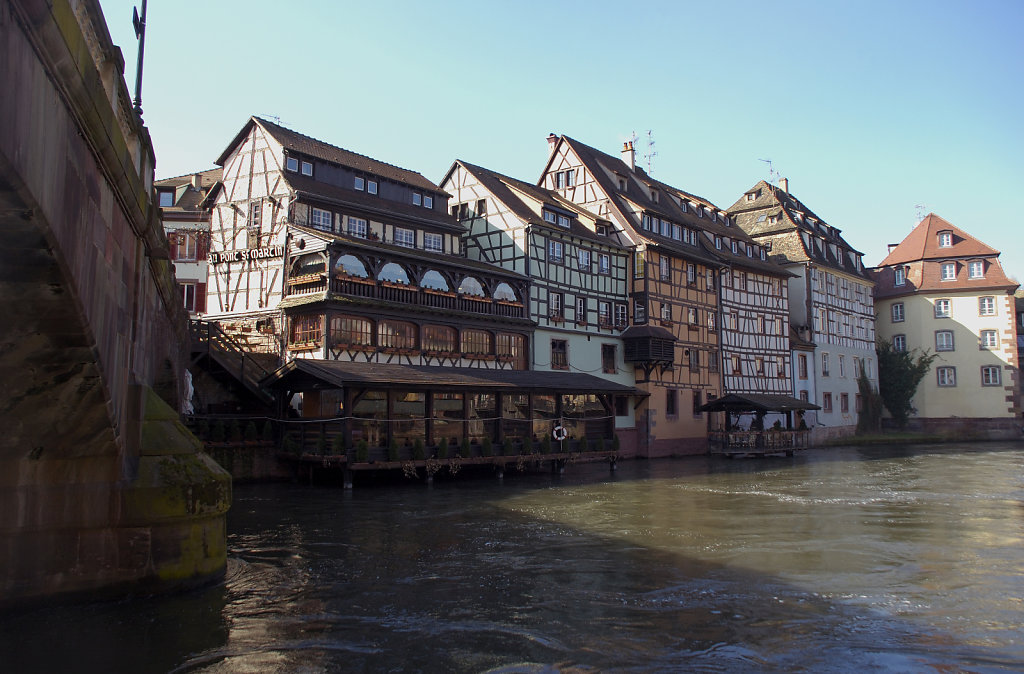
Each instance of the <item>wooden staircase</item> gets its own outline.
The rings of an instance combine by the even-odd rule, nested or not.
[[[268,404],[274,402],[274,395],[259,386],[259,382],[270,374],[272,366],[276,363],[276,357],[262,353],[252,353],[243,348],[242,344],[222,329],[218,324],[201,320],[190,320],[190,331],[192,360],[193,364],[204,356],[218,365],[261,401]]]

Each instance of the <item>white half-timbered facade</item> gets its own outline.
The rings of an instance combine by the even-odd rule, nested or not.
[[[630,252],[611,235],[611,223],[562,198],[556,193],[462,161],[455,161],[440,185],[451,195],[451,212],[467,230],[463,240],[467,259],[489,262],[530,277],[529,317],[538,325],[533,340],[532,369],[582,372],[630,386],[635,383],[633,368],[624,362],[621,332],[628,327],[627,268]],[[616,401],[615,410],[590,410],[595,414],[615,415],[617,428],[634,427],[632,409],[625,399]]]
[[[805,421],[814,428],[814,437],[819,438],[852,434],[856,430],[857,416],[861,405],[857,379],[862,367],[873,387],[877,387],[877,371],[875,359],[875,318],[872,291],[874,284],[862,261],[862,255],[844,240],[840,230],[828,224],[788,192],[788,181],[783,180],[779,187],[762,180],[743,195],[729,210],[738,223],[753,239],[771,250],[772,256],[796,277],[789,285],[789,298],[792,327],[797,335],[814,344],[815,365],[802,376],[816,376],[813,386],[802,386],[800,364],[793,376],[795,387],[801,397],[816,392],[820,410],[808,412]],[[809,356],[804,344],[794,350],[794,359]]]

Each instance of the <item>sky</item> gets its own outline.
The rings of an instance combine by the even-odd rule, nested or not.
[[[535,183],[547,158],[547,134],[564,134],[614,155],[635,135],[638,161],[658,179],[727,208],[759,180],[788,179],[791,193],[843,235],[874,266],[930,211],[1001,251],[1005,272],[1024,281],[1024,245],[1010,205],[1024,190],[1024,7],[1020,0],[804,2],[560,2],[420,1],[334,2],[247,0],[148,2],[142,107],[156,150],[158,179],[209,168],[251,115],[262,116],[301,133],[418,172],[438,184],[456,158]],[[134,92],[137,46],[130,17],[142,0],[100,0],[114,42],[123,49],[128,90]]]

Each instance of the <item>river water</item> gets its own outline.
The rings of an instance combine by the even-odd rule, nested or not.
[[[1024,447],[1018,442],[968,446],[815,449],[788,459],[729,460],[712,458],[623,462],[613,475],[605,464],[571,464],[563,475],[508,473],[503,481],[490,478],[346,490],[281,484],[238,486],[229,521],[229,564],[224,584],[179,596],[41,609],[0,619],[0,668],[5,671],[190,672],[441,672],[1016,671],[1024,669]]]

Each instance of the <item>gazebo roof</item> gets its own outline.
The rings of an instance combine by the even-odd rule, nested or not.
[[[707,403],[701,407],[701,411],[756,412],[785,412],[811,410],[819,410],[821,406],[789,396],[774,394],[741,394],[731,393]]]

